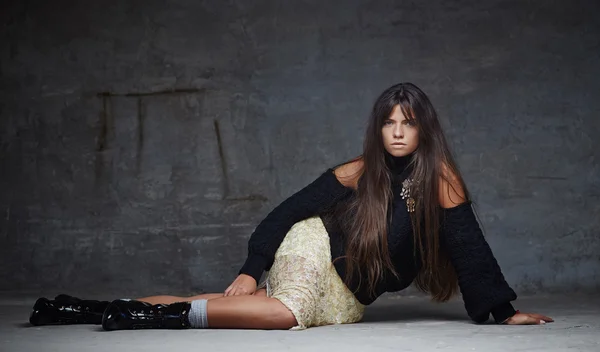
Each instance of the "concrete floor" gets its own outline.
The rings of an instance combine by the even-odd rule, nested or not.
[[[554,318],[556,322],[540,326],[506,326],[491,324],[478,325],[470,323],[459,299],[439,306],[419,297],[385,296],[368,308],[363,322],[356,324],[320,327],[301,331],[190,330],[169,331],[165,330],[124,331],[106,332],[99,326],[91,325],[34,327],[27,324],[29,312],[35,298],[20,298],[0,297],[0,352],[17,351],[96,351],[119,350],[148,352],[153,351],[324,351],[332,352],[365,351],[430,351],[434,350],[457,351],[563,351],[567,350],[584,351],[600,351],[600,297],[584,295],[520,297],[515,306],[523,311],[545,314]]]

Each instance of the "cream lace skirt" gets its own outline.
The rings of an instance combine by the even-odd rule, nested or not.
[[[268,273],[265,283],[267,290],[267,296],[275,298],[282,302],[294,315],[297,321],[298,325],[290,330],[300,330],[308,327],[335,324],[353,323],[361,320],[363,316],[364,306],[358,302],[352,293],[343,282],[332,264],[328,234],[320,217],[316,216],[296,223],[289,231],[276,253],[273,266]]]

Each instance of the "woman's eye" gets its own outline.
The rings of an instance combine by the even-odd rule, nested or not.
[[[390,125],[394,122],[389,120],[387,121],[386,122],[385,120],[384,125]]]

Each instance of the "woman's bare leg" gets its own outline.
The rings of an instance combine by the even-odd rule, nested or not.
[[[153,296],[136,299],[153,304],[169,304],[177,302],[197,300],[198,299],[207,299],[207,310],[208,324],[209,328],[265,329],[288,329],[297,325],[294,315],[278,300],[274,298],[267,297],[265,288],[256,291],[253,295],[231,296],[224,297],[222,293],[216,294],[206,294],[189,297],[165,296]]]
[[[187,297],[182,297],[165,295],[157,296],[153,296],[138,298],[136,300],[153,304],[169,304],[178,302],[189,301],[204,299],[210,300],[218,298],[224,298],[223,293],[210,293]],[[266,296],[266,289],[259,289],[253,294],[256,296]]]
[[[211,293],[207,294],[203,294],[195,296],[189,297],[170,296],[168,295],[153,296],[140,298],[136,298],[135,300],[149,303],[153,305],[158,304],[170,304],[178,302],[190,301],[200,299],[205,299],[209,300],[217,298],[223,297],[222,293],[219,294],[215,293]]]
[[[262,329],[290,329],[298,324],[293,314],[279,300],[270,297],[255,295],[246,295],[242,296],[231,296],[213,299],[207,302],[208,328]]]

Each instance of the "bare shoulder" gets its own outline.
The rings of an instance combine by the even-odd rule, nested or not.
[[[358,181],[363,171],[364,166],[364,162],[362,158],[348,162],[334,169],[334,173],[339,182],[345,186],[355,189],[357,188]]]
[[[442,208],[451,208],[459,205],[467,201],[464,189],[464,183],[461,178],[457,173],[458,172],[444,163],[441,168],[442,172],[439,182],[439,201]]]

